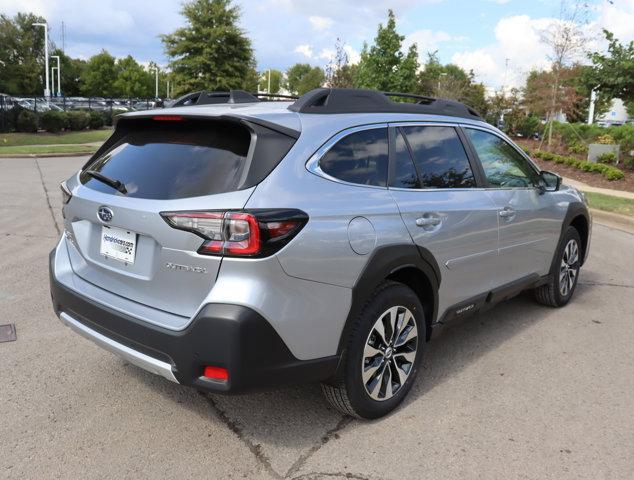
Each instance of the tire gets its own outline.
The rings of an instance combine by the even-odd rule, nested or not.
[[[579,234],[575,228],[570,226],[566,230],[564,234],[564,238],[556,254],[556,259],[551,270],[548,283],[534,289],[534,296],[537,302],[547,306],[556,307],[563,307],[569,302],[573,295],[576,288],[580,271],[581,251],[581,242]]]
[[[327,400],[335,408],[343,413],[357,418],[374,419],[384,416],[396,408],[403,400],[409,391],[417,375],[422,356],[426,330],[423,308],[416,294],[409,288],[401,283],[386,281],[376,289],[357,317],[343,354],[342,362],[336,378],[321,386]]]

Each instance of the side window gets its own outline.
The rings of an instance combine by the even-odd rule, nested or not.
[[[394,170],[394,177],[391,186],[399,188],[421,188],[420,182],[410,154],[409,149],[401,132],[397,128],[396,132],[395,149],[394,159],[395,163]]]
[[[484,131],[466,128],[466,132],[472,143],[484,170],[485,175],[490,187],[499,188],[522,188],[533,187],[538,184],[538,174],[535,170],[517,150],[504,140],[496,135]]]
[[[320,159],[319,166],[323,172],[333,177],[346,182],[364,185],[386,186],[387,182],[388,156],[388,134],[386,128],[375,128],[352,133],[341,140],[335,145]]]
[[[417,170],[420,176],[420,180],[423,188],[466,188],[475,187],[475,179],[464,148],[458,135],[453,127],[427,126],[402,127],[410,145]]]

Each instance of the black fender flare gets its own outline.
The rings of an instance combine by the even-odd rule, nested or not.
[[[431,318],[426,318],[428,326],[435,322],[438,312],[438,290],[441,280],[441,274],[437,262],[429,250],[414,244],[396,244],[377,248],[370,257],[352,289],[352,300],[350,309],[340,337],[337,353],[341,356],[355,320],[363,307],[374,291],[386,278],[402,269],[414,267],[427,277],[431,285],[433,294],[433,306]]]
[[[553,256],[549,272],[553,272],[556,267],[557,258],[557,254],[563,246],[565,232],[572,223],[574,219],[580,216],[584,217],[588,226],[588,235],[590,234],[591,224],[590,215],[587,206],[581,202],[571,202],[568,206],[561,228],[559,240],[557,244],[557,247],[553,253]],[[587,250],[589,242],[589,237],[583,247],[584,251],[580,264],[583,265],[585,258],[587,255]]]

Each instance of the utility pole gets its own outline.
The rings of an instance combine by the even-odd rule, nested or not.
[[[440,98],[441,82],[442,77],[448,76],[446,72],[443,72],[439,74],[437,90],[436,96]]]
[[[504,81],[502,89],[503,91],[503,95],[505,95],[506,86],[507,82],[507,74],[509,62],[510,59],[506,57],[505,62]]]
[[[46,98],[50,98],[50,91],[49,74],[48,39],[48,28],[46,23],[33,23],[33,26],[42,26],[44,29],[44,36],[45,58],[45,84],[44,95]]]
[[[61,67],[60,56],[54,55],[50,58],[55,58],[57,61],[57,96],[61,96],[61,88],[60,77]],[[52,82],[54,87],[54,77]]]
[[[170,99],[170,82],[168,79],[167,81],[166,94],[166,98]]]
[[[594,116],[596,97],[596,89],[592,89],[591,92],[589,108],[588,113],[587,123],[588,125],[592,125]]]

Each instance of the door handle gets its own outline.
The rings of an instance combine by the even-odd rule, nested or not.
[[[499,216],[507,220],[511,220],[515,217],[516,213],[516,211],[512,208],[507,206],[503,209],[499,211]]]
[[[420,227],[434,227],[440,225],[441,221],[441,217],[432,216],[428,216],[430,217],[421,217],[416,219],[416,225]]]

